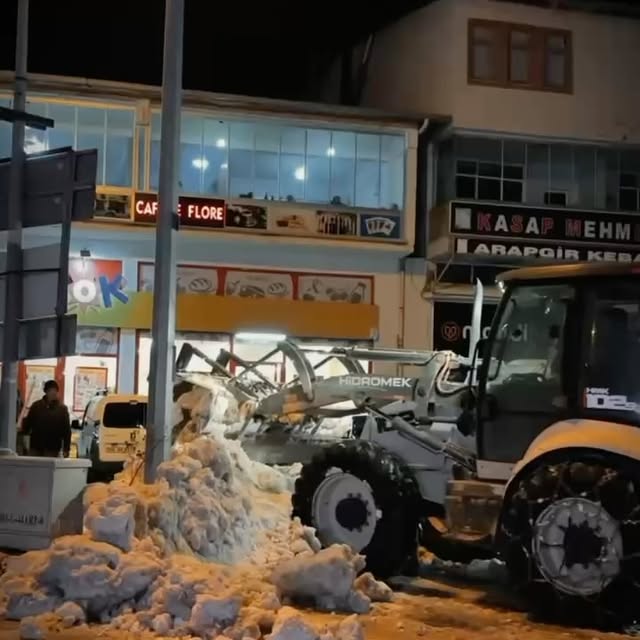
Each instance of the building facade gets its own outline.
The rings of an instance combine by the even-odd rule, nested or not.
[[[402,260],[414,250],[417,144],[422,117],[384,115],[373,111],[185,92],[180,144],[180,230],[177,247],[178,287],[176,348],[188,340],[214,358],[223,347],[252,362],[268,353],[282,334],[323,349],[346,344],[377,344],[394,347],[404,342],[405,322],[403,296],[407,286]],[[21,369],[21,388],[28,403],[40,395],[42,380],[55,376],[63,386],[66,403],[77,416],[97,388],[108,387],[123,393],[146,393],[153,291],[154,231],[159,171],[160,93],[158,88],[67,78],[30,76],[28,111],[54,119],[55,127],[45,132],[27,129],[25,147],[28,154],[66,146],[98,149],[96,218],[73,226],[68,308],[79,316],[78,356],[58,360],[26,362]],[[294,374],[279,355],[261,369],[263,374],[282,382]],[[56,228],[26,232],[25,244],[46,244],[56,237]],[[10,106],[12,73],[0,74],[0,105]],[[0,124],[0,158],[10,155],[10,125]]]
[[[424,266],[414,265],[423,274],[419,310],[431,326],[430,343],[437,347],[465,351],[473,284],[477,278],[484,282],[489,302],[485,316],[489,322],[498,293],[492,286],[496,273],[511,266],[569,260],[638,260],[640,255],[640,88],[635,80],[637,61],[640,57],[640,20],[533,6],[529,3],[494,0],[437,0],[382,31],[358,48],[354,59],[366,59],[366,80],[361,88],[363,105],[386,109],[401,108],[450,116],[449,124],[428,132],[424,158],[419,159],[420,179],[416,243],[419,248],[424,237]],[[339,64],[327,80],[325,98],[337,100]]]

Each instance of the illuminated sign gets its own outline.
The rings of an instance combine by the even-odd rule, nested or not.
[[[181,223],[185,226],[212,228],[223,228],[225,224],[226,205],[225,200],[182,196],[179,198],[178,211]],[[145,193],[136,193],[134,201],[134,222],[155,223],[158,212],[157,194]]]

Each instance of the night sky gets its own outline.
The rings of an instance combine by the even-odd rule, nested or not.
[[[430,0],[369,0],[334,0],[286,2],[271,0],[244,2],[237,0],[185,0],[185,48],[183,84],[185,88],[273,97],[311,99],[317,98],[318,83],[314,81],[323,67],[340,50],[374,30],[414,9],[427,4]],[[161,78],[164,0],[30,0],[30,42],[29,71],[154,84],[159,85]],[[0,69],[13,69],[16,0],[3,0],[0,24]]]

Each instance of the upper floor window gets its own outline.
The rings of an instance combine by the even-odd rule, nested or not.
[[[396,210],[404,209],[405,151],[404,135],[301,127],[270,122],[225,120],[201,115],[185,113],[182,118],[180,149],[180,174],[181,190],[186,193],[209,194],[223,197],[306,202],[341,206]],[[158,182],[160,142],[160,114],[154,113],[152,117],[150,187],[157,190]]]
[[[437,196],[439,202],[457,198],[518,203],[536,206],[567,207],[589,209],[632,211],[640,211],[640,148],[619,148],[585,144],[575,144],[468,136],[458,135],[440,144],[438,155],[438,173]]]
[[[25,131],[25,150],[27,154],[40,152],[62,147],[70,146],[78,150],[96,148],[98,153],[97,185],[103,185],[128,187],[132,186],[134,125],[134,110],[125,108],[106,108],[91,106],[79,106],[61,103],[34,101],[30,101],[27,106],[27,112],[53,119],[55,124],[53,128],[43,131],[27,127]],[[11,126],[3,123],[0,127],[0,157],[8,157],[11,153]],[[7,99],[1,99],[0,105],[9,106],[11,101]]]
[[[517,88],[566,92],[572,92],[572,82],[571,32],[567,31],[492,21],[471,19],[468,24],[468,79],[470,83]]]

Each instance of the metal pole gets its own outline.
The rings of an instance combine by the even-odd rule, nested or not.
[[[23,121],[17,120],[13,122],[12,135],[12,159],[8,200],[7,269],[5,280],[2,374],[0,389],[0,451],[4,449],[15,451],[16,443],[18,348],[20,326],[19,322],[22,311],[22,214],[24,169],[25,157],[24,148],[25,126]],[[28,36],[28,22],[29,0],[18,0],[15,65],[15,81],[13,109],[24,112],[26,108]]]
[[[155,480],[158,465],[169,457],[170,437],[172,406],[175,332],[176,280],[175,259],[175,238],[178,227],[178,163],[182,94],[182,62],[183,38],[184,0],[166,0],[163,66],[161,136],[158,212],[156,226],[155,262],[154,271],[154,296],[148,415],[145,466],[145,481],[150,483]]]

